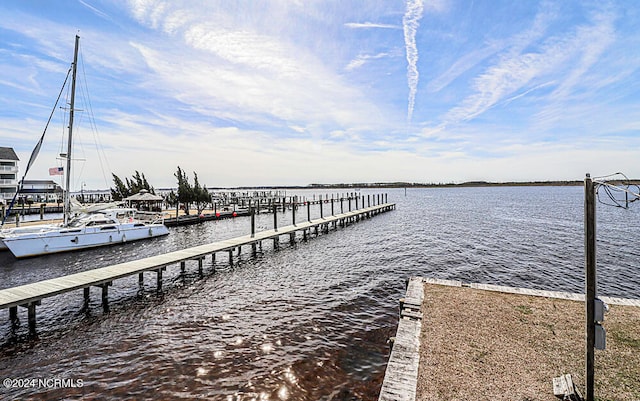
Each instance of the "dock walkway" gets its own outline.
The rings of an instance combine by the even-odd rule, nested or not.
[[[10,319],[13,324],[17,323],[17,306],[27,307],[30,332],[35,333],[35,307],[39,305],[42,299],[83,288],[85,305],[89,303],[89,288],[95,286],[102,288],[102,303],[106,307],[108,300],[108,288],[114,280],[138,274],[140,283],[143,283],[143,272],[156,272],[158,290],[162,285],[162,272],[170,265],[179,264],[184,272],[186,261],[197,260],[201,272],[203,260],[210,254],[215,261],[215,253],[228,251],[231,258],[233,251],[247,245],[252,246],[253,250],[265,240],[274,240],[274,247],[278,247],[280,236],[288,235],[293,242],[297,231],[302,231],[305,240],[314,228],[317,235],[319,230],[328,231],[331,224],[336,228],[361,219],[394,209],[396,204],[385,203],[356,210],[302,222],[279,228],[277,226],[273,229],[159,255],[100,268],[11,288],[0,290],[0,309],[9,308]]]

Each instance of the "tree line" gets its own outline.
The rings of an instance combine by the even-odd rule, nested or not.
[[[194,204],[199,214],[211,203],[211,195],[206,187],[199,183],[197,172],[193,172],[194,178],[193,184],[191,184],[185,171],[178,166],[175,175],[178,184],[177,193],[172,189],[170,193],[165,197],[165,201],[171,206],[176,206],[180,203],[184,204],[185,213],[189,214],[190,205]],[[124,181],[115,174],[112,174],[114,183],[114,187],[110,188],[112,199],[115,201],[120,201],[139,192],[144,189],[155,195],[155,190],[148,182],[144,174],[136,170],[131,178],[125,177]]]

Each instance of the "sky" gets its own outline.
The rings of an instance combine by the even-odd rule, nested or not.
[[[156,188],[175,186],[177,166],[209,187],[308,185],[312,183],[386,182],[453,183],[476,181],[582,180],[587,172],[596,177],[618,172],[640,179],[640,9],[635,1],[429,0],[273,0],[263,1],[79,0],[75,1],[9,0],[0,3],[0,146],[14,147],[23,173],[32,150],[42,134],[73,59],[75,34],[80,36],[75,122],[72,190],[111,187],[113,173],[123,178],[141,171]],[[64,163],[57,155],[65,151],[67,89],[49,125],[41,152],[26,179],[50,179],[48,169]]]

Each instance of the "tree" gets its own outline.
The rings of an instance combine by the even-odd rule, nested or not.
[[[131,179],[125,178],[126,185],[117,175],[112,173],[115,186],[115,188],[111,188],[111,192],[113,200],[119,201],[139,192],[143,189],[155,194],[154,188],[150,186],[144,174],[136,170]]]
[[[112,199],[116,201],[119,201],[129,196],[129,192],[127,187],[118,176],[112,173],[113,178],[115,186],[115,188],[110,188]]]
[[[198,215],[203,211],[207,204],[211,202],[211,197],[206,187],[201,187],[199,182],[198,177],[196,172],[194,172],[194,177],[193,196],[193,200],[196,204],[197,212],[198,210]]]
[[[188,178],[185,172],[178,166],[178,170],[174,175],[178,181],[178,187],[177,200],[183,203],[185,208],[185,214],[189,214],[190,203],[194,201],[194,193],[193,189],[189,183]]]
[[[173,190],[172,188],[171,192],[166,196],[165,202],[166,201],[168,205],[172,206],[176,206],[176,205],[178,202],[177,196]]]

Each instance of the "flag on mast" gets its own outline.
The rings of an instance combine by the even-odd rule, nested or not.
[[[52,167],[54,168],[49,168],[49,174],[50,176],[59,175],[63,175],[63,167]]]

